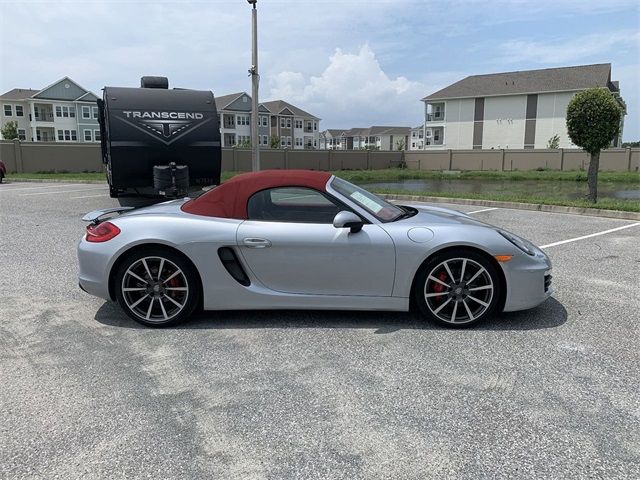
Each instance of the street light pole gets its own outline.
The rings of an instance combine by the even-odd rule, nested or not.
[[[251,133],[252,157],[252,171],[260,171],[260,159],[258,130],[259,120],[258,116],[259,112],[258,108],[259,102],[258,96],[259,88],[258,59],[258,51],[257,46],[258,42],[257,35],[257,7],[256,9],[257,0],[247,0],[252,6],[252,64],[249,73],[252,78],[252,110]]]

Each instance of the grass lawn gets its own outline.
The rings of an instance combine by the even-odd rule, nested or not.
[[[338,176],[354,183],[385,182],[413,179],[484,180],[488,182],[514,181],[513,189],[490,193],[414,191],[372,188],[377,193],[386,193],[410,195],[424,195],[451,198],[461,198],[518,202],[606,209],[640,212],[640,202],[632,200],[619,200],[611,198],[601,198],[595,205],[587,201],[562,198],[553,192],[543,195],[533,195],[519,192],[517,182],[524,181],[576,182],[586,184],[586,171],[554,171],[550,170],[536,171],[475,171],[455,172],[425,171],[402,169],[387,169],[385,170],[345,170],[332,172]],[[105,180],[105,174],[96,172],[88,173],[43,173],[29,174],[8,174],[7,180],[34,179],[49,180],[47,179],[66,180]],[[640,184],[640,174],[636,172],[610,172],[604,171],[599,173],[599,185],[614,187],[616,183],[627,184]],[[242,172],[222,172],[222,181],[226,180]]]

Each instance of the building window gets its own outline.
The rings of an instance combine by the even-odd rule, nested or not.
[[[317,122],[315,122],[313,123],[314,129],[314,131],[317,131],[318,127]]]
[[[88,129],[84,129],[86,130],[83,130],[84,141],[87,142],[91,142],[93,139],[92,135],[92,131]]]
[[[268,117],[266,116],[260,116],[260,125],[264,127],[267,127],[268,125]]]
[[[82,118],[85,119],[90,119],[91,117],[91,107],[89,106],[82,106]]]
[[[99,142],[101,141],[101,134],[99,129],[95,130],[94,131],[94,141]]]
[[[248,115],[237,115],[236,121],[237,125],[247,125],[247,127],[250,123],[250,116]]]
[[[280,139],[280,143],[281,147],[285,147],[286,145],[286,138],[285,136],[281,136]]]
[[[62,108],[61,106],[57,106],[55,107],[56,117],[60,118],[61,116],[62,118]],[[35,107],[36,111],[36,117],[38,117],[37,107]]]
[[[75,107],[71,106],[70,108],[69,106],[69,115],[71,118],[75,118],[76,114]]]
[[[280,126],[283,128],[291,128],[291,118],[289,118],[281,117],[281,119]]]
[[[58,141],[64,141],[64,135],[63,130],[58,130],[57,133],[58,137]]]
[[[17,131],[19,140],[24,141],[26,140],[26,133],[25,129],[18,129]]]
[[[67,118],[69,117],[69,107],[65,106],[62,106],[62,117]]]
[[[302,146],[303,144],[303,139],[298,137],[296,137],[295,140],[295,145],[298,146]]]
[[[98,119],[98,109],[95,105],[92,109],[93,119]]]
[[[15,108],[15,112],[17,117],[23,117],[24,115],[23,106],[19,105],[16,105]]]
[[[295,119],[295,128],[297,129],[301,129],[303,128],[303,124],[302,120]]]
[[[315,138],[313,144],[314,148],[318,147],[317,146],[317,141]]]
[[[8,117],[13,116],[13,110],[12,105],[6,104],[2,107],[4,107],[4,115]]]

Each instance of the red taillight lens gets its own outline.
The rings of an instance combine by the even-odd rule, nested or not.
[[[118,227],[113,224],[109,222],[104,222],[97,225],[91,225],[87,226],[87,230],[86,239],[89,242],[104,242],[109,240],[113,238],[118,235],[121,231]]]

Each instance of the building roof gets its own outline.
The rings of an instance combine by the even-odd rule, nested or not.
[[[509,72],[469,76],[459,81],[423,98],[422,101],[428,101],[461,98],[521,94],[580,90],[593,87],[603,87],[617,90],[616,86],[617,82],[611,82],[611,63],[599,64]]]
[[[345,130],[341,129],[328,129],[323,133],[327,133],[329,134],[333,137],[337,137],[341,135]]]
[[[1,95],[0,94],[0,99],[5,100],[21,100],[29,98],[40,91],[39,90],[15,88],[11,90]]]
[[[250,96],[244,92],[239,92],[235,93],[221,96],[216,96],[215,99],[216,105],[218,110],[223,110],[227,106],[234,102],[237,99],[243,95],[247,95],[250,99]]]
[[[411,129],[410,127],[390,126],[372,126],[367,128],[354,128],[344,131],[343,132],[346,137],[363,136],[397,135],[408,135]]]
[[[289,109],[295,116],[309,117],[317,120],[321,120],[319,118],[283,100],[276,100],[274,101],[264,102],[260,103],[266,108],[273,114],[278,114],[284,110]]]

